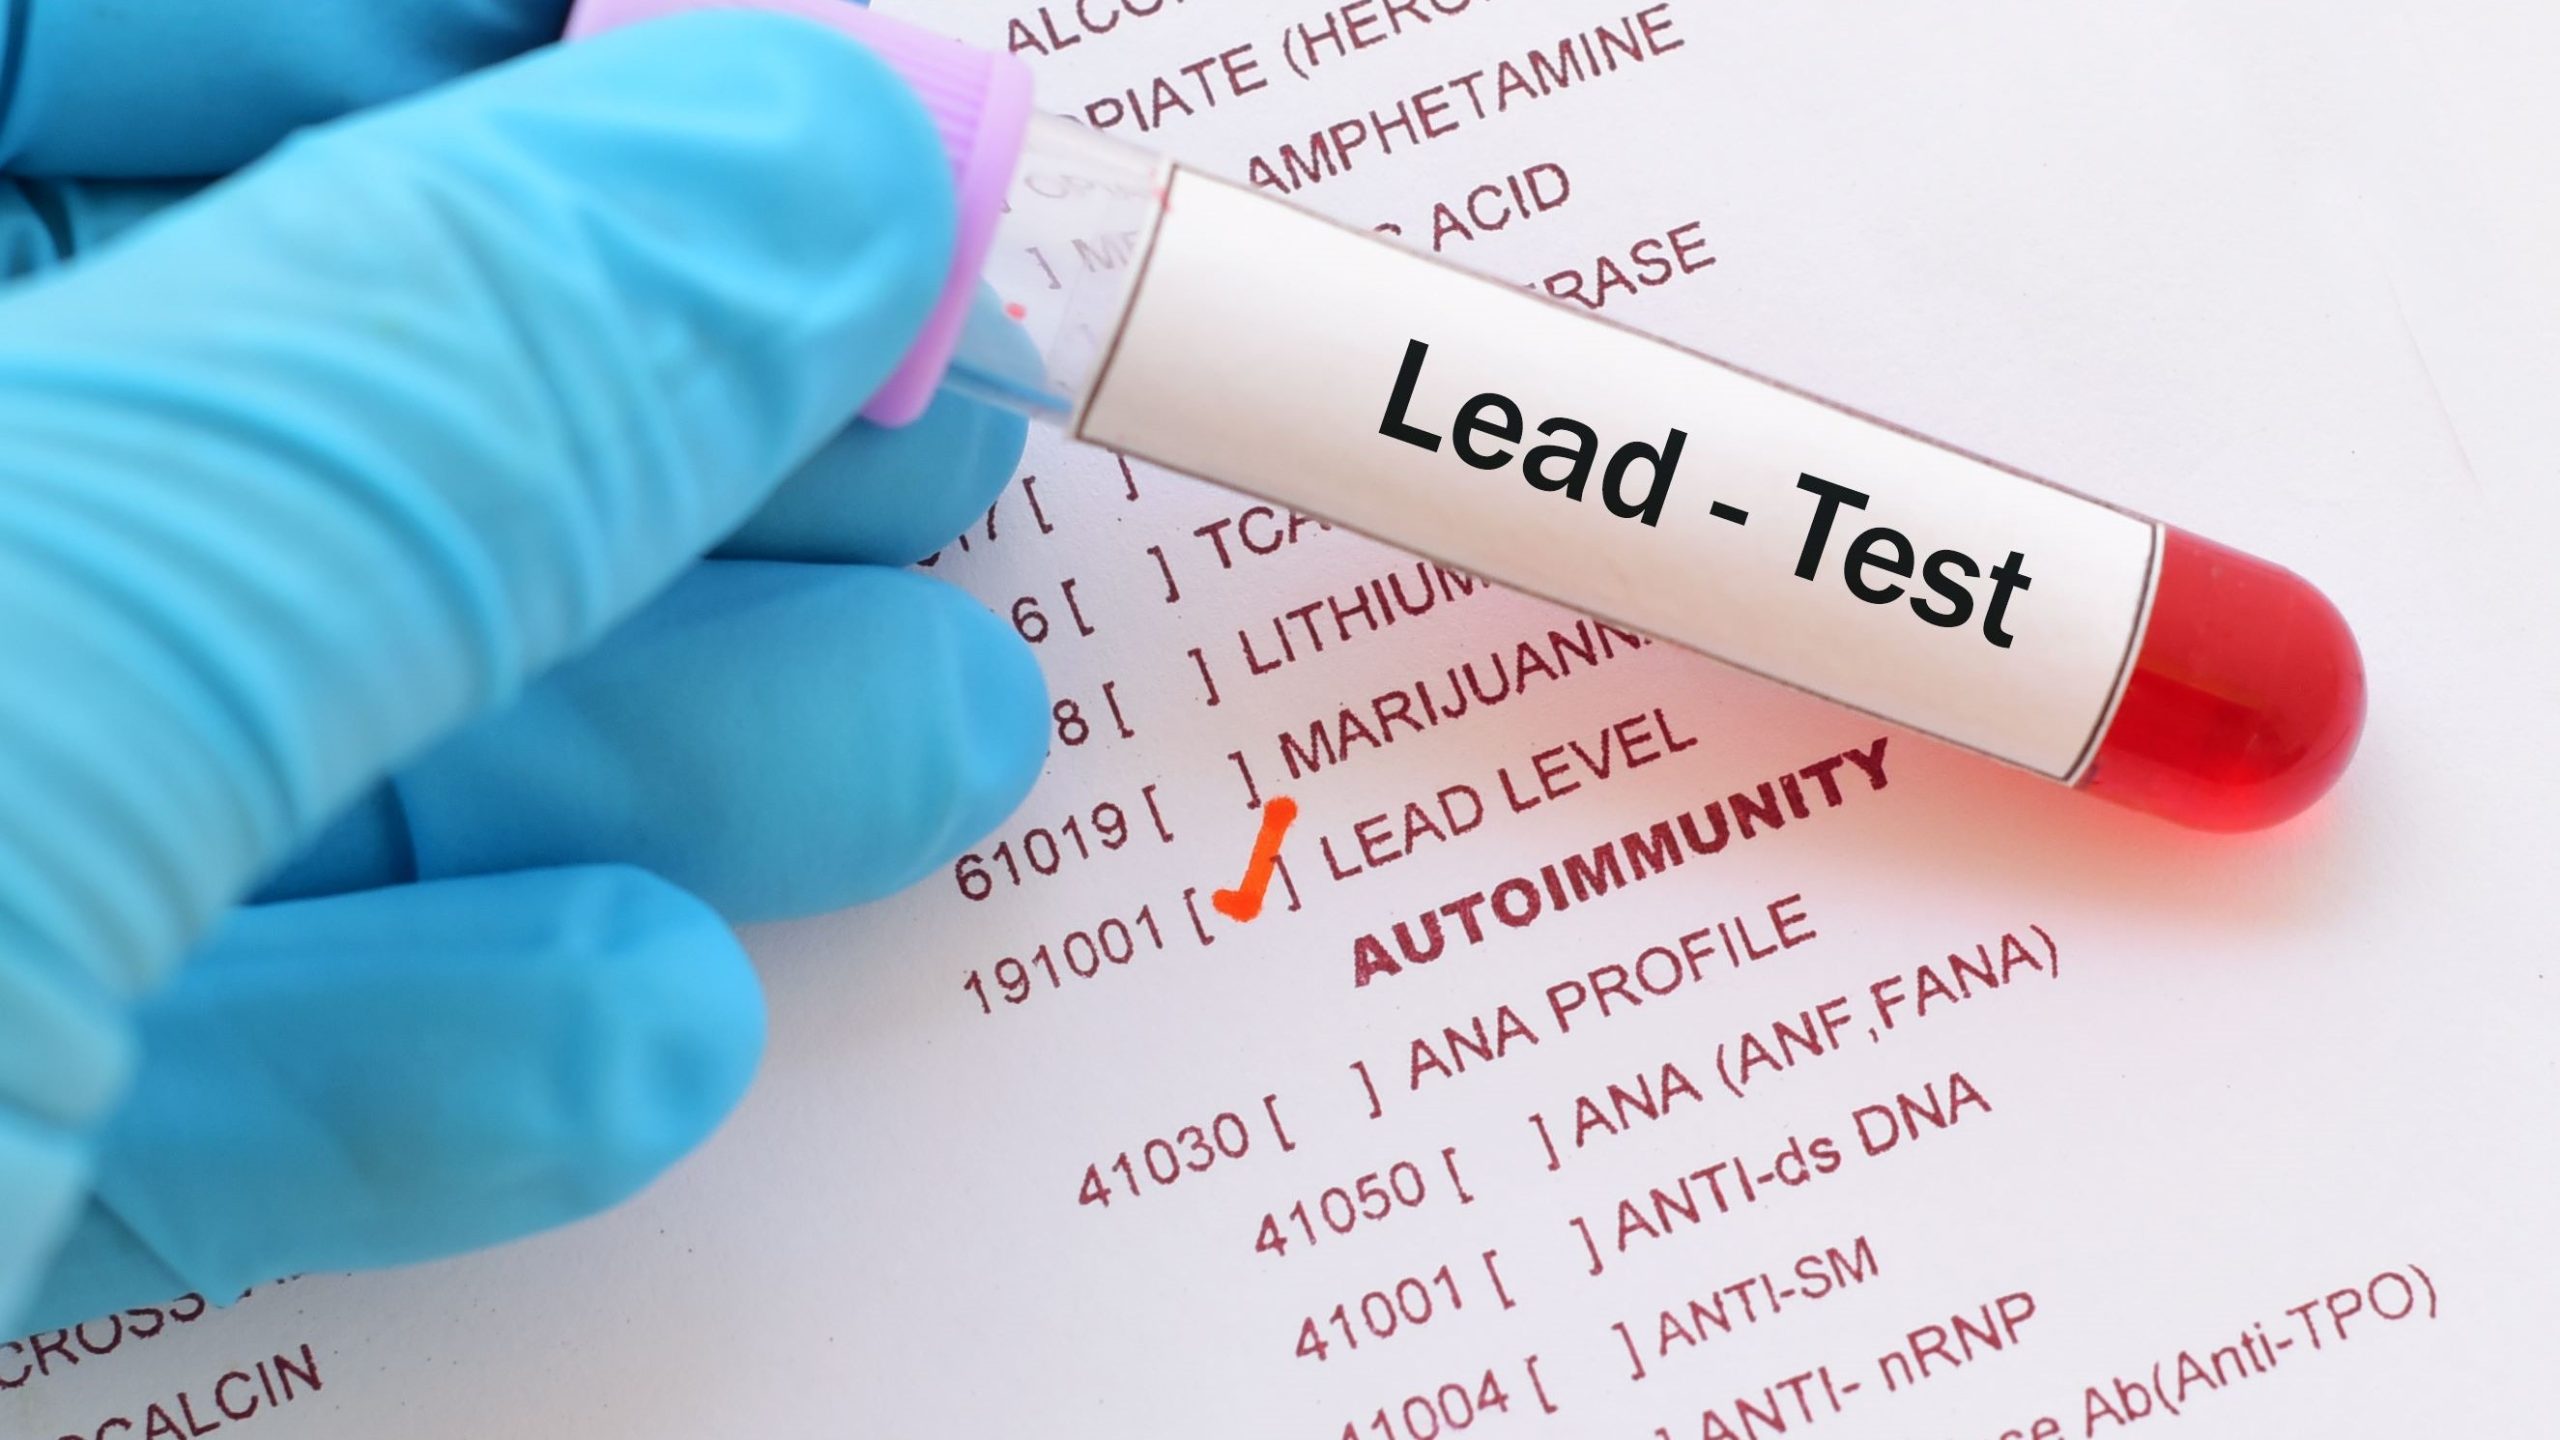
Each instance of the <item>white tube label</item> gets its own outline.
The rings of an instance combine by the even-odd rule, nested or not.
[[[2158,526],[1505,284],[1431,260],[1213,178],[1177,169],[1117,338],[1078,418],[1077,437],[1228,484],[2060,780],[2076,783],[2098,744],[2138,642],[2156,570]]]

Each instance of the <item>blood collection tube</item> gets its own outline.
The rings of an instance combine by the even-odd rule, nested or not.
[[[2363,721],[2365,679],[2353,636],[2326,597],[2291,572],[1617,324],[1571,304],[1465,270],[1034,110],[1026,67],[837,0],[580,0],[570,37],[685,9],[742,5],[800,15],[854,36],[907,78],[933,118],[953,167],[960,225],[950,282],[902,367],[865,411],[884,425],[911,421],[938,388],[954,388],[1055,423],[1073,437],[1233,487],[2193,828],[2244,831],[2288,819],[2323,795],[2349,760]]]

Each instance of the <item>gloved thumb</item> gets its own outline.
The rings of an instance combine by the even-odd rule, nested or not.
[[[81,1187],[82,1139],[123,1083],[121,1003],[156,981],[227,903],[362,786],[602,632],[746,514],[774,483],[844,423],[895,364],[942,282],[952,227],[948,176],[926,115],[884,67],[838,36],[789,17],[733,11],[688,16],[537,54],[403,104],[310,132],[107,253],[0,299],[0,751],[0,1310],[31,1246],[57,1233]]]

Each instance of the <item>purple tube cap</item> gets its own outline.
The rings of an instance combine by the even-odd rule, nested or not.
[[[902,361],[862,410],[863,418],[889,427],[909,423],[925,411],[953,356],[1002,212],[1032,108],[1030,72],[1012,56],[995,54],[878,14],[848,0],[576,0],[562,38],[575,41],[617,27],[695,10],[718,8],[760,9],[803,17],[852,37],[892,67],[911,87],[933,121],[953,170],[958,222],[951,270],[931,312]]]

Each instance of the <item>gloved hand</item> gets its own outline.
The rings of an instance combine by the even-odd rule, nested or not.
[[[743,1092],[763,1037],[755,980],[724,922],[819,911],[901,887],[1012,808],[1044,754],[1046,702],[1028,651],[974,601],[906,570],[988,504],[1020,453],[1018,421],[949,399],[906,431],[847,424],[928,311],[952,244],[949,179],[926,116],[882,66],[828,31],[765,13],[697,14],[478,69],[557,33],[558,0],[253,0],[163,8],[0,0],[0,412],[0,1324],[52,1325],[192,1289],[221,1301],[278,1274],[398,1263],[491,1243],[587,1213],[632,1192],[702,1136]],[[194,195],[185,181],[252,161],[250,169]]]

